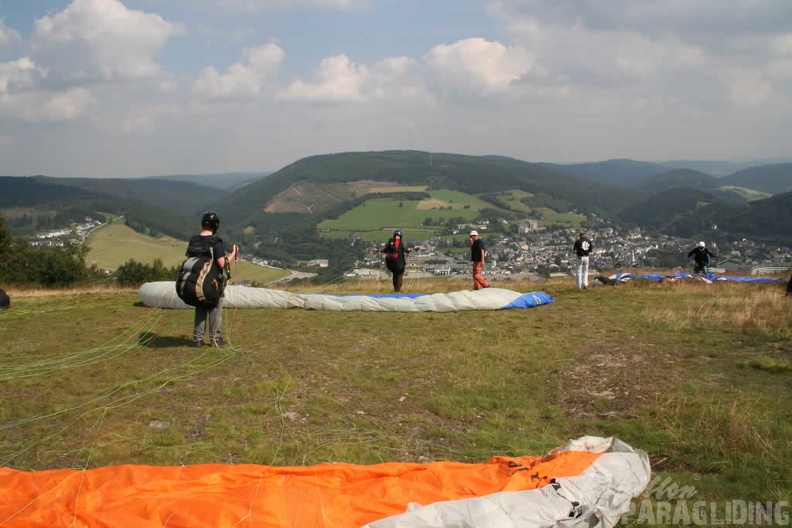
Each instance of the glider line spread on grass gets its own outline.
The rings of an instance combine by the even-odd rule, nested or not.
[[[231,285],[226,288],[224,296],[224,306],[230,308],[298,308],[312,310],[416,312],[428,311],[443,312],[466,310],[493,310],[535,307],[554,302],[553,298],[544,292],[520,293],[500,288],[488,288],[476,291],[462,291],[432,294],[392,294],[386,295],[362,294],[337,295],[317,293],[294,293],[278,290]],[[176,295],[175,282],[169,281],[147,282],[140,287],[139,294],[142,303],[150,307],[175,308],[191,308]]]
[[[296,527],[439,528],[467,526],[530,527],[612,527],[629,508],[632,497],[637,497],[649,484],[650,468],[647,454],[613,438],[583,437],[543,456],[495,457],[485,463],[471,464],[447,461],[421,464],[395,462],[370,465],[328,463],[302,467],[211,464],[184,466],[123,465],[84,470],[65,469],[28,472],[0,467],[0,526],[80,526],[129,528],[210,526],[217,527],[248,526],[272,528]]]

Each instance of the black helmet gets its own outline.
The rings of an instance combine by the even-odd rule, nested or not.
[[[219,227],[220,223],[220,218],[216,213],[212,211],[207,211],[202,217],[201,224],[202,228],[206,228],[210,229],[214,234]]]
[[[401,237],[402,237],[402,231],[399,229],[398,229],[394,231],[393,235],[394,239],[396,236]]]

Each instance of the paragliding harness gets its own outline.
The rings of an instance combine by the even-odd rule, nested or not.
[[[711,262],[710,254],[705,250],[702,258],[698,254],[694,255],[694,274],[708,274]]]
[[[226,282],[230,277],[227,264],[224,270],[219,268],[214,264],[214,246],[218,243],[222,243],[222,239],[214,236],[205,238],[200,235],[195,235],[190,239],[186,253],[187,257],[181,264],[176,281],[176,290],[178,297],[187,304],[192,306],[207,305],[215,305],[222,296]]]
[[[390,239],[387,244],[384,251],[385,255],[385,262],[387,269],[393,273],[402,273],[405,269],[405,261],[403,257],[403,248],[400,240],[400,246],[397,248],[395,244],[395,239]]]

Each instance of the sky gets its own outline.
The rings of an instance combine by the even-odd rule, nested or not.
[[[755,160],[789,158],[792,138],[792,7],[787,0],[0,0],[0,175],[116,177],[277,170],[304,157],[337,152],[406,149],[476,155],[496,154],[533,162],[575,163],[624,158],[646,161],[691,160]]]

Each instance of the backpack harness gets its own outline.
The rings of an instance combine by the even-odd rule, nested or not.
[[[199,235],[194,235],[189,242],[186,254],[187,258],[181,263],[176,282],[176,292],[180,299],[190,306],[209,305],[215,305],[222,296],[227,278],[227,272],[215,265],[214,246],[218,243],[222,243],[222,239],[214,236],[206,238]]]

